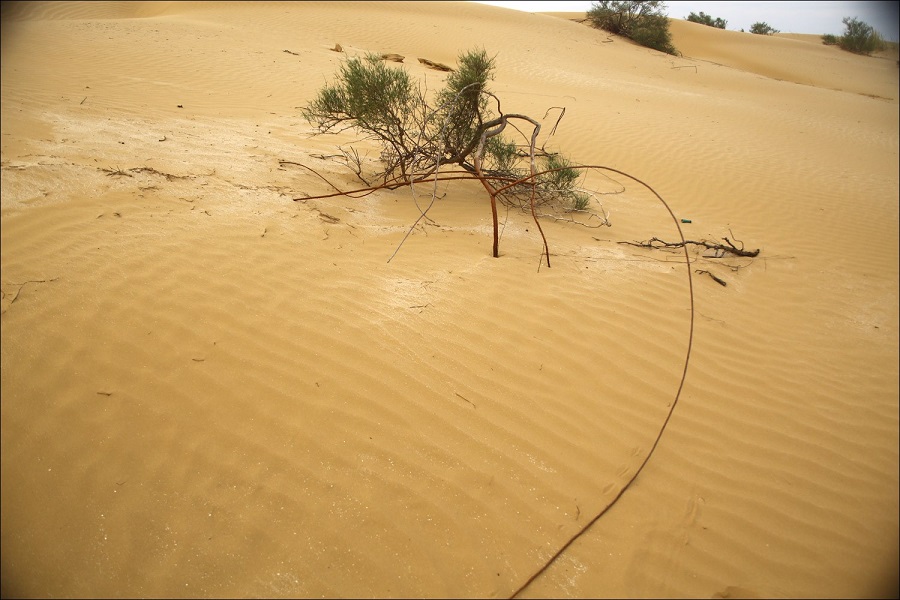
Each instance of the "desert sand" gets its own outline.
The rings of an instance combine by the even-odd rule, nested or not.
[[[660,54],[556,14],[530,14],[468,3],[231,3],[53,2],[2,6],[2,584],[4,597],[509,597],[582,529],[582,533],[519,597],[872,597],[895,590],[898,559],[898,72],[896,52],[864,58],[821,44],[816,36],[755,36],[672,20],[678,57]],[[670,205],[687,239],[730,240],[761,252],[754,258],[717,257],[692,246],[690,256],[618,243],[679,238],[676,223],[652,193],[626,177],[586,174],[584,187],[617,191],[597,196],[613,226],[592,229],[545,218],[552,267],[541,266],[542,245],[529,214],[505,213],[500,258],[492,258],[489,201],[477,182],[443,182],[429,217],[388,261],[419,214],[411,190],[380,191],[362,198],[307,199],[332,190],[306,164],[344,190],[363,185],[334,155],[353,145],[370,176],[378,170],[378,146],[355,135],[317,136],[299,112],[348,57],[372,52],[404,55],[403,67],[433,90],[447,77],[416,59],[455,65],[460,52],[477,47],[497,56],[493,89],[508,110],[542,118],[550,106],[567,109],[555,135],[540,142],[582,164],[610,166],[648,182]]]

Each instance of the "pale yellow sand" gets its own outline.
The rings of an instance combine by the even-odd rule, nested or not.
[[[4,596],[220,596],[508,597],[617,495],[649,452],[679,388],[690,334],[689,280],[679,255],[624,246],[616,242],[678,237],[671,218],[650,193],[623,177],[625,192],[601,197],[614,226],[595,230],[545,220],[553,267],[538,269],[541,246],[529,217],[510,213],[497,260],[490,257],[490,211],[478,184],[446,184],[426,226],[387,262],[418,213],[409,190],[305,202],[292,199],[329,191],[323,181],[288,161],[312,166],[343,187],[360,183],[330,155],[354,136],[315,137],[298,112],[347,57],[368,52],[403,54],[408,71],[437,89],[445,75],[420,65],[418,57],[453,65],[459,52],[481,45],[498,58],[494,88],[507,110],[541,117],[551,105],[567,109],[550,146],[580,162],[613,166],[647,181],[670,203],[690,239],[735,238],[762,252],[757,259],[695,259],[729,285],[694,274],[695,323],[692,354],[679,402],[650,461],[621,499],[525,591],[523,597],[863,597],[882,594],[896,577],[898,533],[898,75],[896,56],[860,57],[795,36],[757,37],[673,20],[674,41],[684,57],[662,55],[564,18],[461,3],[88,3],[3,5],[2,55],[2,576]],[[358,144],[370,172],[377,168],[375,145]]]

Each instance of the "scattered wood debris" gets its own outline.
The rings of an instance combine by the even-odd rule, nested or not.
[[[419,62],[424,65],[435,70],[446,72],[450,72],[454,71],[454,69],[444,64],[432,61],[428,59],[422,58],[418,58]]]
[[[718,283],[723,286],[727,286],[727,282],[717,276],[710,271],[698,269],[694,271],[698,274],[705,274],[709,275],[712,279]]]

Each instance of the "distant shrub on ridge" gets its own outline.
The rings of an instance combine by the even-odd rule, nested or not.
[[[845,17],[842,21],[846,27],[845,32],[837,42],[842,49],[855,53],[869,55],[873,52],[877,51],[884,50],[886,46],[884,41],[880,34],[871,26],[855,17]]]
[[[665,13],[666,6],[664,2],[653,0],[601,0],[593,3],[587,14],[587,19],[593,27],[626,37],[643,46],[669,54],[676,55],[679,54],[672,42],[668,18]]]
[[[839,38],[832,34],[822,34],[822,43],[825,45],[839,45]]]
[[[779,30],[775,29],[770,26],[765,22],[757,22],[752,25],[750,29],[750,33],[754,34],[767,35],[772,35],[780,32]]]
[[[714,18],[700,10],[699,16],[692,11],[686,19],[688,21],[703,24],[712,27],[722,29],[726,29],[727,21],[720,18]]]

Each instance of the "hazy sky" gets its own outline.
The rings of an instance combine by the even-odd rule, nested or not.
[[[888,40],[897,42],[900,29],[898,22],[898,1],[833,1],[829,2],[779,1],[666,1],[668,17],[684,19],[691,13],[704,12],[714,18],[726,19],[728,30],[749,30],[753,23],[761,21],[785,33],[833,34],[840,35],[844,33],[843,17],[856,17],[872,26]],[[496,1],[490,0],[482,3],[531,12],[586,12],[593,3],[589,0],[548,0]]]

